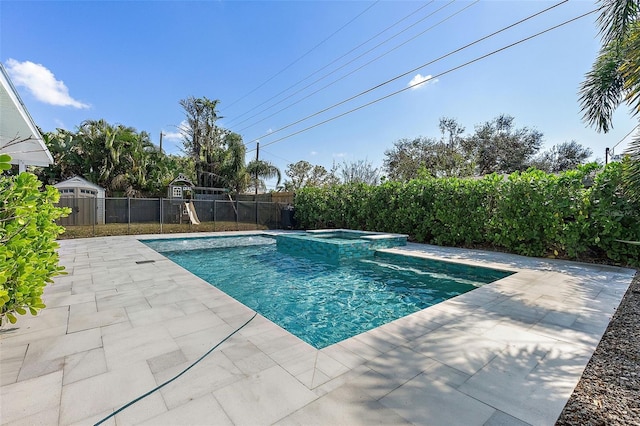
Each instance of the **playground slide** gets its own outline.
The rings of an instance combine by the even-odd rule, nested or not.
[[[185,203],[185,204],[191,223],[196,225],[200,224],[200,222],[197,216],[193,203],[191,201],[187,203]]]

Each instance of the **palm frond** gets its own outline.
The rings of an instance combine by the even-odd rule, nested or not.
[[[264,160],[252,160],[247,166],[247,172],[252,176],[258,176],[258,178],[269,179],[273,178],[277,178],[276,186],[280,184],[281,178],[281,171],[276,166],[269,162]]]
[[[637,20],[640,9],[640,5],[638,0],[604,0],[601,2],[600,13],[598,20],[600,26],[604,44],[606,45],[616,41],[620,41],[625,37],[630,26]]]
[[[580,102],[584,115],[583,119],[590,125],[595,126],[598,131],[606,132],[610,131],[613,113],[624,99],[624,79],[620,69],[623,62],[622,48],[619,43],[614,43],[604,47],[601,51],[592,68],[586,75],[580,89]]]
[[[634,115],[640,113],[640,23],[634,22],[630,27],[628,34],[624,44],[625,54],[625,59],[620,66],[619,70],[624,81],[624,90],[626,93],[625,100],[628,105],[632,106]]]
[[[640,245],[640,241],[636,241],[622,240],[617,239],[614,241],[616,241],[633,245]]]

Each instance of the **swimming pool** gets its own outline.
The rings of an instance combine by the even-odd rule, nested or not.
[[[325,347],[379,326],[510,275],[510,272],[381,252],[369,257],[349,259],[337,264],[313,256],[301,257],[277,250],[276,239],[266,236],[254,236],[148,240],[142,242],[318,349]]]

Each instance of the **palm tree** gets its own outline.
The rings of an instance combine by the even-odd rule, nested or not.
[[[624,102],[631,107],[634,114],[639,114],[640,107],[640,0],[601,0],[599,20],[603,45],[597,58],[581,87],[580,100],[586,121],[598,130],[607,133],[612,127],[612,116],[617,107]],[[626,152],[629,158],[624,164],[624,183],[628,193],[634,200],[640,200],[640,135],[636,135]]]
[[[239,193],[246,189],[248,182],[245,163],[246,148],[240,135],[229,131],[225,136],[224,141],[224,149],[220,151],[221,163],[220,169],[221,179],[223,186],[233,190],[234,192]]]
[[[185,152],[194,159],[196,170],[196,180],[199,186],[208,187],[222,186],[221,181],[222,174],[220,169],[222,165],[222,150],[227,132],[216,124],[221,117],[218,113],[217,108],[220,100],[211,100],[205,97],[201,98],[189,97],[180,101],[186,117],[186,124],[180,128]]]
[[[277,178],[276,188],[280,184],[281,178],[281,171],[276,166],[269,162],[264,160],[253,160],[246,166],[246,171],[253,183],[255,190],[255,194],[257,195],[259,187],[266,188],[265,181],[267,179]]]

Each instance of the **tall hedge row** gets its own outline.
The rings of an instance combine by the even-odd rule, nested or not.
[[[481,179],[418,179],[406,183],[386,182],[379,186],[368,186],[363,184],[341,185],[325,188],[306,188],[297,193],[295,198],[296,218],[300,227],[306,229],[331,228],[345,228],[408,234],[413,241],[447,246],[486,247],[536,257],[559,257],[578,260],[601,260],[640,267],[640,246],[621,242],[621,240],[640,241],[640,204],[631,202],[624,194],[621,184],[621,164],[613,163],[603,169],[590,165],[556,175],[533,170],[508,176],[489,175]]]

